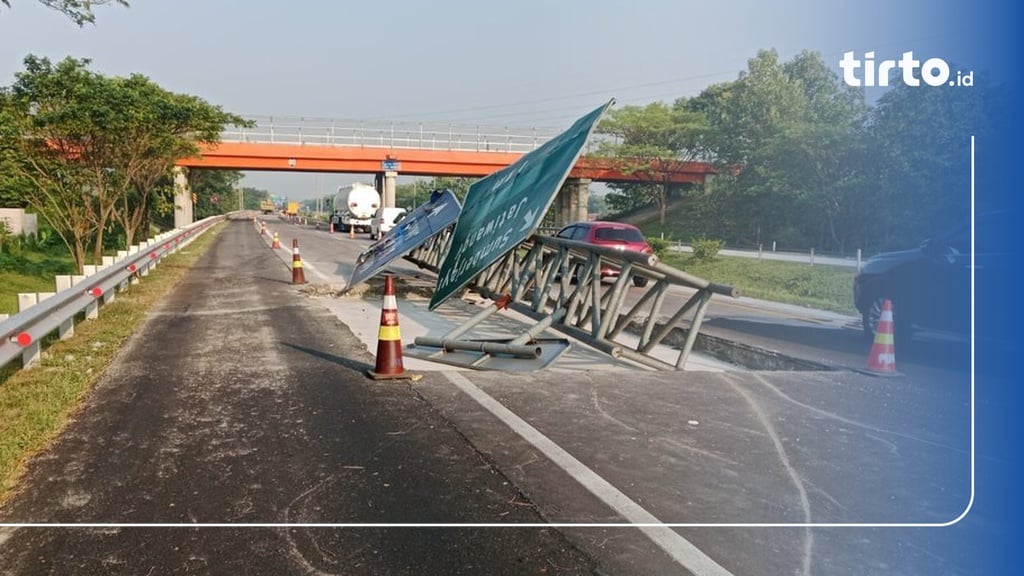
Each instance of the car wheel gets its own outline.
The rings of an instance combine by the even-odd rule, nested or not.
[[[635,287],[645,287],[648,283],[648,278],[637,276],[633,276],[632,281]]]
[[[884,302],[887,298],[880,296],[873,299],[869,307],[862,313],[863,335],[867,341],[873,342],[875,338],[876,328],[881,316]],[[897,313],[897,306],[895,300],[889,299],[892,304],[893,332],[894,342],[898,345],[908,343],[912,337],[913,331],[912,327],[905,318],[900,318]]]

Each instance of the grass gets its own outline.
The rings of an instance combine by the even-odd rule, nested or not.
[[[4,271],[0,273],[0,314],[8,314],[12,315],[18,312],[18,293],[52,292],[56,290],[54,279],[22,274],[17,272]]]
[[[21,250],[13,254],[8,250],[0,251],[0,314],[13,314],[18,312],[18,293],[51,292],[55,291],[54,276],[60,274],[72,274],[74,267],[72,259],[66,254],[58,255]]]
[[[56,341],[44,349],[39,363],[27,369],[20,370],[10,367],[0,371],[0,505],[10,497],[30,458],[55,440],[123,345],[145,320],[147,312],[178,284],[199,257],[206,252],[215,237],[224,228],[221,224],[203,234],[182,250],[163,259],[158,267],[126,292],[118,294],[115,301],[100,308],[99,320],[76,323],[74,336],[68,340]],[[53,291],[53,280],[48,280],[47,290]],[[0,275],[5,290],[7,286],[5,276]]]
[[[820,265],[812,266],[800,263],[719,256],[709,261],[701,261],[689,256],[672,253],[664,256],[662,262],[691,274],[716,283],[730,285],[740,288],[742,295],[762,299],[793,304],[854,315],[858,314],[852,305],[852,283],[856,272],[854,268]]]

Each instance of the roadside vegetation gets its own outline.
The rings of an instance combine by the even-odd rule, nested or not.
[[[1001,109],[1012,105],[991,78],[980,77],[973,90],[921,90],[899,83],[871,103],[862,89],[848,86],[818,53],[804,51],[784,62],[776,50],[760,50],[737,79],[707,86],[697,95],[643,105],[627,105],[611,110],[596,128],[597,153],[624,172],[646,181],[610,183],[603,218],[639,225],[648,236],[664,235],[689,244],[694,236],[715,239],[732,248],[778,245],[778,249],[850,255],[861,249],[865,255],[905,248],[967,219],[970,207],[970,135],[993,130]],[[686,162],[709,162],[714,169],[706,183],[673,183]],[[692,171],[706,170],[707,164],[689,165]]]
[[[101,308],[99,320],[76,323],[74,336],[64,341],[55,340],[42,351],[40,363],[27,369],[18,370],[18,362],[0,371],[0,504],[6,501],[32,455],[44,448],[60,434],[116,355],[145,319],[147,312],[178,284],[199,257],[203,255],[224,226],[219,225],[206,232],[180,251],[163,259],[158,267],[141,281],[118,295],[115,301]],[[17,274],[3,273],[0,277],[4,293],[9,291],[5,278],[17,278]],[[48,286],[52,291],[52,278]]]
[[[852,283],[856,272],[854,268],[765,260],[759,260],[750,258],[717,256],[710,259],[703,259],[689,255],[669,252],[662,258],[662,262],[691,274],[719,284],[725,284],[740,288],[742,296],[792,304],[818,309],[853,315],[857,315],[852,302]]]

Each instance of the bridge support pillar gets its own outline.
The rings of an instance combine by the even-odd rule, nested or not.
[[[388,171],[384,173],[384,191],[383,206],[388,207],[396,207],[397,172],[393,171]]]
[[[568,178],[559,192],[557,201],[558,211],[558,220],[561,226],[574,221],[584,221],[588,219],[589,186],[592,179],[584,178]]]
[[[175,210],[174,217],[174,226],[177,228],[182,228],[190,224],[194,221],[194,208],[192,202],[187,176],[186,168],[178,166],[173,167],[174,199]]]
[[[396,203],[396,184],[398,173],[394,171],[376,172],[375,179],[375,187],[381,195],[382,207],[395,207]]]

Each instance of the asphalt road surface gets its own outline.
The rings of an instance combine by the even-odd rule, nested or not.
[[[338,320],[296,294],[291,277],[248,226],[229,224],[208,254],[130,342],[57,444],[32,464],[22,492],[0,514],[4,523],[232,523],[543,523],[531,503],[455,429],[408,386],[374,382],[363,375],[372,361]],[[6,528],[0,536],[0,574],[590,574],[595,564],[554,529],[282,528],[107,528]]]
[[[380,309],[361,299],[310,300],[290,284],[290,271],[248,222],[231,222],[181,286],[136,334],[59,441],[33,463],[20,493],[0,513],[0,522],[22,525],[0,530],[0,574],[543,574],[888,575],[981,574],[979,560],[1002,541],[997,529],[976,513],[958,521],[973,495],[972,390],[966,375],[939,366],[887,380],[850,371],[653,373],[645,371],[552,369],[536,373],[428,372],[418,383],[375,383],[363,376],[374,360],[347,325]],[[781,323],[749,305],[726,309],[710,320],[710,327],[789,347],[859,338],[844,322],[792,314]],[[281,235],[283,244],[299,236],[310,282],[331,282],[348,274],[352,253],[369,242],[296,227]],[[680,527],[622,527],[651,518]],[[982,470],[1004,469],[982,458]]]

